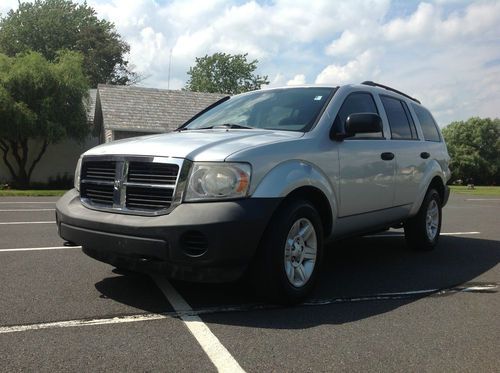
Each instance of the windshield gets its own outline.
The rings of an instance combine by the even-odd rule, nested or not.
[[[218,127],[233,128],[252,128],[295,131],[307,131],[311,128],[319,114],[327,102],[334,88],[315,87],[303,88],[296,88],[255,91],[251,93],[234,96],[202,114],[187,125],[184,129],[189,130]]]

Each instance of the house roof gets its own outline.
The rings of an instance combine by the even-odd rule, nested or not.
[[[102,114],[104,129],[128,131],[155,132],[164,132],[174,130],[200,111],[227,95],[208,93],[174,90],[168,90],[130,86],[105,85],[101,83],[98,87],[98,92]]]

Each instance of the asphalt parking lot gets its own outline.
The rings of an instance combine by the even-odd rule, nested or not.
[[[88,258],[76,247],[67,247],[57,234],[54,218],[55,198],[0,198],[0,371],[204,371],[251,372],[274,371],[330,371],[498,372],[500,365],[500,297],[498,293],[500,280],[500,198],[467,196],[454,194],[444,211],[442,235],[438,250],[428,253],[418,253],[408,250],[399,230],[338,243],[329,248],[317,288],[306,304],[286,308],[263,304],[243,283],[224,285],[205,285],[176,282],[157,277],[120,273],[112,267]]]

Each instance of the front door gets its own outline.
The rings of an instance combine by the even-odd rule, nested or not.
[[[388,153],[387,142],[381,132],[376,134],[358,134],[354,137],[346,139],[339,144],[340,179],[339,217],[345,217],[389,208],[393,206],[395,189],[394,185],[395,161]],[[335,120],[335,126],[342,126],[349,115],[353,113],[378,113],[377,107],[371,94],[367,92],[356,92],[350,94],[345,100]]]

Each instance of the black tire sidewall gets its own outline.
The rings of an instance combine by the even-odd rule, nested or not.
[[[315,283],[322,259],[323,251],[323,231],[320,217],[313,205],[306,201],[300,200],[294,200],[281,207],[277,214],[274,216],[268,228],[261,246],[263,251],[262,259],[264,260],[262,278],[266,280],[267,291],[274,300],[283,303],[295,303],[303,299],[311,290]],[[293,224],[301,218],[306,218],[312,223],[316,232],[317,244],[317,255],[313,272],[309,280],[304,286],[297,288],[290,283],[286,274],[284,263],[285,245],[288,234]]]
[[[406,237],[411,247],[417,250],[432,250],[438,243],[440,235],[442,222],[442,212],[441,199],[438,192],[434,189],[429,189],[417,215],[410,220],[405,227],[405,231]],[[430,239],[427,234],[426,218],[429,205],[434,199],[437,204],[439,212],[439,219],[437,232],[434,238]]]

